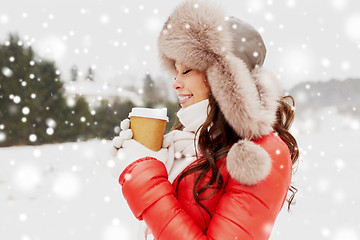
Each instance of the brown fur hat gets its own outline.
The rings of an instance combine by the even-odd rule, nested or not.
[[[160,58],[163,66],[172,73],[176,75],[175,61],[192,68],[205,72],[213,95],[226,119],[230,125],[242,139],[231,147],[227,157],[227,165],[231,176],[244,184],[253,185],[266,177],[271,169],[271,160],[266,151],[251,141],[262,136],[269,134],[275,121],[278,104],[282,91],[277,82],[275,77],[263,69],[262,65],[264,61],[266,53],[265,45],[259,33],[250,25],[234,17],[227,17],[220,8],[205,1],[187,1],[178,6],[173,12],[165,23],[158,40]]]

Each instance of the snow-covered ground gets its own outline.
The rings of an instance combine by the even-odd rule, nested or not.
[[[108,141],[93,140],[85,142],[32,146],[0,148],[0,240],[124,240],[141,239],[143,232],[128,208],[122,196],[120,187],[110,173],[109,164],[111,157],[109,148],[112,144]],[[271,240],[302,240],[307,239],[360,240],[360,194],[358,190],[360,181],[360,164],[359,143],[360,131],[358,126],[345,127],[341,118],[328,118],[323,121],[322,128],[313,128],[309,132],[297,130],[296,135],[301,151],[301,161],[292,181],[299,191],[296,197],[296,203],[288,213],[285,206],[274,227]]]

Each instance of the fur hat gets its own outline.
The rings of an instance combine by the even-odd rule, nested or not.
[[[244,184],[251,185],[256,184],[267,176],[271,168],[271,159],[264,149],[250,140],[269,134],[275,121],[278,104],[282,91],[277,82],[276,78],[262,68],[266,53],[265,45],[259,33],[250,25],[234,17],[227,17],[219,7],[204,1],[187,1],[178,6],[173,12],[164,25],[159,37],[158,42],[160,57],[163,66],[172,73],[176,75],[175,61],[187,66],[206,73],[211,92],[218,103],[221,110],[229,124],[242,139],[231,147],[227,157],[227,167],[231,176]]]

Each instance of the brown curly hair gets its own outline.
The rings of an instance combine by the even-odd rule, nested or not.
[[[209,95],[208,117],[198,130],[199,132],[198,146],[203,156],[199,161],[181,174],[177,183],[176,190],[177,191],[180,182],[184,177],[197,172],[197,176],[193,188],[193,195],[196,202],[211,216],[210,212],[205,207],[201,202],[201,201],[209,198],[221,190],[223,186],[223,179],[219,170],[216,164],[216,162],[226,156],[231,146],[239,140],[241,139],[227,122],[216,101],[211,94]],[[287,145],[290,151],[293,168],[299,157],[299,152],[296,140],[289,131],[294,118],[294,106],[295,102],[292,96],[284,96],[279,101],[279,106],[276,113],[276,121],[273,128]],[[288,205],[288,211],[292,205],[297,189],[292,186],[289,189],[291,196],[287,199]],[[211,177],[200,189],[199,186],[205,176],[211,170]],[[201,197],[201,193],[209,188],[213,189],[212,195],[205,197]],[[182,130],[184,126],[175,122],[172,129]],[[287,101],[289,98],[292,102],[290,103]]]

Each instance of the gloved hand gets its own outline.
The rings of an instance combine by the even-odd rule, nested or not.
[[[124,119],[120,124],[121,132],[120,130],[119,136],[114,137],[112,141],[113,143],[114,148],[118,149],[121,148],[123,141],[123,140],[127,139],[131,139],[133,136],[132,130],[130,128],[130,120],[128,119]]]
[[[117,153],[119,148],[121,148],[124,140],[132,139],[133,135],[133,133],[131,129],[130,128],[130,119],[125,119],[121,121],[120,126],[121,130],[119,134],[119,136],[115,136],[112,141],[113,146],[111,147],[110,154],[113,157],[115,157]]]
[[[135,161],[142,158],[147,157],[153,157],[160,161],[164,163],[168,171],[170,170],[167,165],[168,155],[168,148],[162,148],[158,151],[153,151],[136,141],[132,139],[123,139],[121,148],[119,148],[115,159],[116,163],[112,171],[112,175],[117,179],[125,169],[128,166]]]

